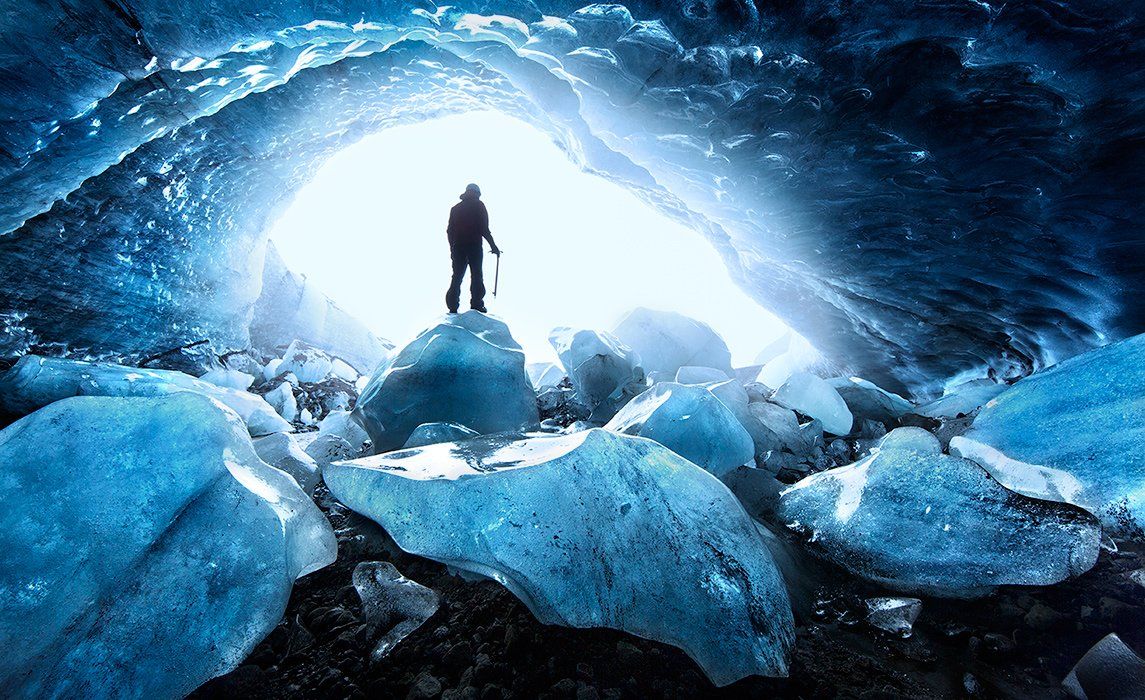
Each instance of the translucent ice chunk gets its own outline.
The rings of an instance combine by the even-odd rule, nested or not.
[[[963,436],[954,436],[949,443],[950,454],[972,460],[984,468],[1007,489],[1035,498],[1072,503],[1093,512],[1097,509],[1084,493],[1084,486],[1069,473],[1039,465],[1033,465],[1011,459],[994,448]]]
[[[541,391],[548,388],[557,386],[565,377],[565,373],[562,367],[552,362],[543,362],[539,363],[530,363],[526,365],[526,370],[529,376],[530,381],[537,392]]]
[[[612,431],[652,439],[714,474],[719,476],[746,463],[752,462],[755,452],[752,439],[728,407],[703,386],[684,385],[663,381],[627,403],[605,427]]]
[[[609,333],[590,330],[559,327],[550,332],[549,341],[555,350],[581,402],[592,411],[592,418],[599,422],[607,421],[622,406],[643,388],[644,376],[637,354]]]
[[[856,421],[866,419],[891,425],[914,408],[913,404],[900,396],[885,390],[869,381],[856,377],[839,377],[828,380],[828,384],[838,392]]]
[[[853,417],[845,402],[836,390],[824,380],[814,375],[802,371],[790,376],[773,395],[773,400],[781,405],[822,421],[824,430],[835,435],[843,436],[850,433],[853,425]]]
[[[435,613],[439,606],[439,597],[433,590],[404,577],[390,562],[361,562],[355,567],[352,577],[353,584],[362,602],[363,618],[368,625],[367,633],[374,642],[371,658],[377,662],[389,653],[398,643],[419,627]]]
[[[278,415],[265,400],[254,394],[215,385],[176,371],[135,368],[107,363],[97,363],[25,354],[10,370],[0,376],[0,412],[20,417],[60,399],[79,395],[102,396],[160,396],[180,392],[191,392],[208,396],[224,404],[244,420],[251,435],[261,435],[291,430],[291,425]]]
[[[779,516],[797,531],[805,533],[823,555],[857,575],[903,592],[954,597],[974,597],[1002,584],[1048,585],[1085,572],[1094,565],[1099,550],[1100,526],[1092,515],[1073,505],[1033,499],[1005,489],[974,462],[942,454],[937,438],[918,428],[903,428],[890,432],[872,455],[852,465],[813,474],[783,492],[780,501]]]
[[[369,437],[364,428],[355,420],[350,412],[341,410],[336,410],[330,412],[319,424],[319,436],[329,435],[338,437],[343,439],[354,448],[360,450]]]
[[[635,309],[623,318],[613,331],[614,335],[639,355],[641,364],[645,372],[658,371],[667,373],[673,377],[680,368],[686,366],[698,366],[711,367],[721,370],[730,378],[734,375],[729,351],[723,339],[707,324],[674,312],[658,311],[641,307]]]
[[[260,459],[270,465],[292,476],[306,494],[311,494],[319,480],[318,464],[306,453],[291,433],[276,433],[253,439],[253,445]]]
[[[297,401],[294,395],[292,385],[287,381],[283,381],[276,388],[265,394],[264,398],[285,421],[293,421],[298,418],[298,406]]]
[[[916,598],[886,597],[869,598],[865,602],[867,609],[867,621],[873,626],[904,638],[911,637],[914,623],[917,619],[922,609],[922,602]]]
[[[5,535],[0,557],[0,688],[19,697],[119,697],[182,698],[209,678],[233,670],[282,618],[294,579],[333,562],[337,546],[329,522],[290,477],[260,461],[239,418],[220,404],[190,391],[152,398],[74,397],[53,403],[0,431],[0,529]]]
[[[704,384],[728,381],[728,375],[724,372],[715,368],[691,366],[684,366],[679,369],[675,376],[675,382],[682,384]]]
[[[504,436],[481,437],[458,444],[440,444],[330,465],[324,475],[333,495],[347,506],[379,522],[404,550],[494,579],[511,589],[543,623],[585,627],[612,627],[677,646],[693,657],[716,685],[725,685],[750,674],[784,675],[793,638],[793,622],[784,584],[756,527],[730,492],[716,478],[653,441],[595,429],[573,434],[513,441]]]
[[[505,324],[497,318],[474,311],[445,317],[394,353],[378,368],[359,399],[354,412],[372,438],[375,451],[382,452],[400,448],[419,424],[434,422],[454,422],[484,433],[535,428],[539,423],[535,394],[524,369],[524,356]]]
[[[277,368],[277,373],[292,372],[302,383],[319,383],[332,376],[338,376],[335,372],[335,359],[322,350],[295,339],[288,347],[283,355],[281,364]],[[354,370],[343,362],[342,372]],[[354,372],[350,382],[358,377]]]
[[[1100,640],[1081,658],[1063,681],[1062,685],[1071,696],[1080,700],[1106,700],[1136,698],[1145,698],[1145,661],[1124,643],[1117,634],[1111,633]]]

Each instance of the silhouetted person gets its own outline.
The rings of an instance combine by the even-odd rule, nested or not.
[[[480,200],[480,188],[475,184],[469,184],[460,197],[461,201],[452,207],[446,234],[450,245],[452,264],[452,280],[446,295],[446,303],[450,313],[457,313],[459,304],[461,285],[467,266],[471,277],[471,291],[470,308],[483,313],[487,311],[484,303],[485,287],[483,281],[482,264],[483,250],[482,239],[487,240],[494,255],[500,255],[501,251],[495,243],[489,229],[487,208]]]

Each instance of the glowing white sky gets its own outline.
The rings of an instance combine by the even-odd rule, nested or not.
[[[785,330],[784,324],[752,300],[731,281],[718,254],[703,236],[660,214],[617,185],[579,170],[546,135],[521,121],[496,113],[470,113],[384,130],[329,158],[276,224],[270,236],[290,268],[307,276],[338,304],[394,343],[408,339],[445,311],[444,296],[451,274],[445,229],[449,209],[468,182],[478,182],[490,213],[490,228],[503,254],[500,295],[492,297],[495,258],[486,250],[487,308],[507,322],[531,361],[556,359],[546,339],[551,328],[562,325],[610,330],[625,312],[636,306],[674,310],[707,322],[725,337],[737,365],[750,364],[759,350]],[[463,285],[462,310],[468,307],[468,277]]]

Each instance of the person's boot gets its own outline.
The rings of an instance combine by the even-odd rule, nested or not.
[[[488,312],[487,308],[483,305],[479,305],[477,306],[472,306],[471,309],[477,311],[481,313],[488,313]]]

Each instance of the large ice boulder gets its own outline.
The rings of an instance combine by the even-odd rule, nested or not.
[[[1070,359],[1023,379],[995,398],[978,413],[966,437],[994,447],[1010,459],[1067,472],[1084,486],[1086,498],[1096,507],[1095,512],[1109,528],[1119,533],[1145,530],[1145,333]]]
[[[328,521],[290,477],[260,461],[239,418],[220,404],[189,391],[167,396],[150,398],[73,397],[53,403],[0,431],[0,584],[0,688],[18,697],[120,697],[181,698],[210,678],[232,670],[279,623],[295,579],[333,562],[337,545]]]
[[[291,430],[291,426],[262,398],[251,393],[213,384],[176,371],[128,367],[114,364],[25,355],[10,369],[0,377],[0,412],[15,416],[22,416],[61,399],[83,395],[96,396],[143,397],[161,396],[179,392],[191,392],[210,397],[224,404],[243,419],[250,434],[256,436]]]
[[[679,384],[663,381],[627,403],[604,428],[620,433],[648,438],[657,442],[712,473],[718,477],[754,459],[755,452],[753,440],[727,405],[704,386]]]
[[[474,311],[446,316],[388,357],[371,378],[353,412],[370,435],[376,453],[401,448],[416,427],[424,423],[451,422],[464,425],[483,434],[534,428],[540,424],[536,398],[524,367],[524,355],[505,323],[494,317]]]
[[[849,434],[853,426],[853,417],[846,403],[837,391],[826,381],[814,375],[804,372],[797,372],[789,377],[776,391],[772,398],[776,403],[821,421],[825,431],[840,436]]]
[[[898,428],[886,436],[873,454],[852,465],[813,474],[783,492],[778,514],[790,527],[807,535],[821,554],[855,574],[903,592],[952,597],[975,597],[1002,585],[1048,585],[1085,572],[1097,561],[1101,527],[1092,515],[1076,506],[1030,498],[1005,489],[975,462],[942,454],[938,438],[919,428]]]
[[[724,372],[729,378],[734,377],[730,354],[724,340],[707,324],[675,312],[661,311],[638,307],[627,314],[614,329],[613,334],[639,355],[641,364],[645,372],[664,372],[673,378],[681,367],[690,366],[712,367]]]
[[[590,409],[592,421],[606,422],[622,406],[643,389],[644,376],[638,355],[610,333],[590,330],[559,327],[550,332],[549,339],[581,402]]]
[[[495,579],[515,593],[542,622],[580,627],[610,627],[677,646],[694,658],[716,685],[725,685],[750,674],[785,675],[793,637],[793,620],[784,584],[753,521],[726,488],[710,474],[654,442],[594,429],[569,435],[512,441],[507,436],[487,436],[456,444],[442,444],[331,465],[324,475],[333,495],[349,507],[379,522],[404,550]]]

